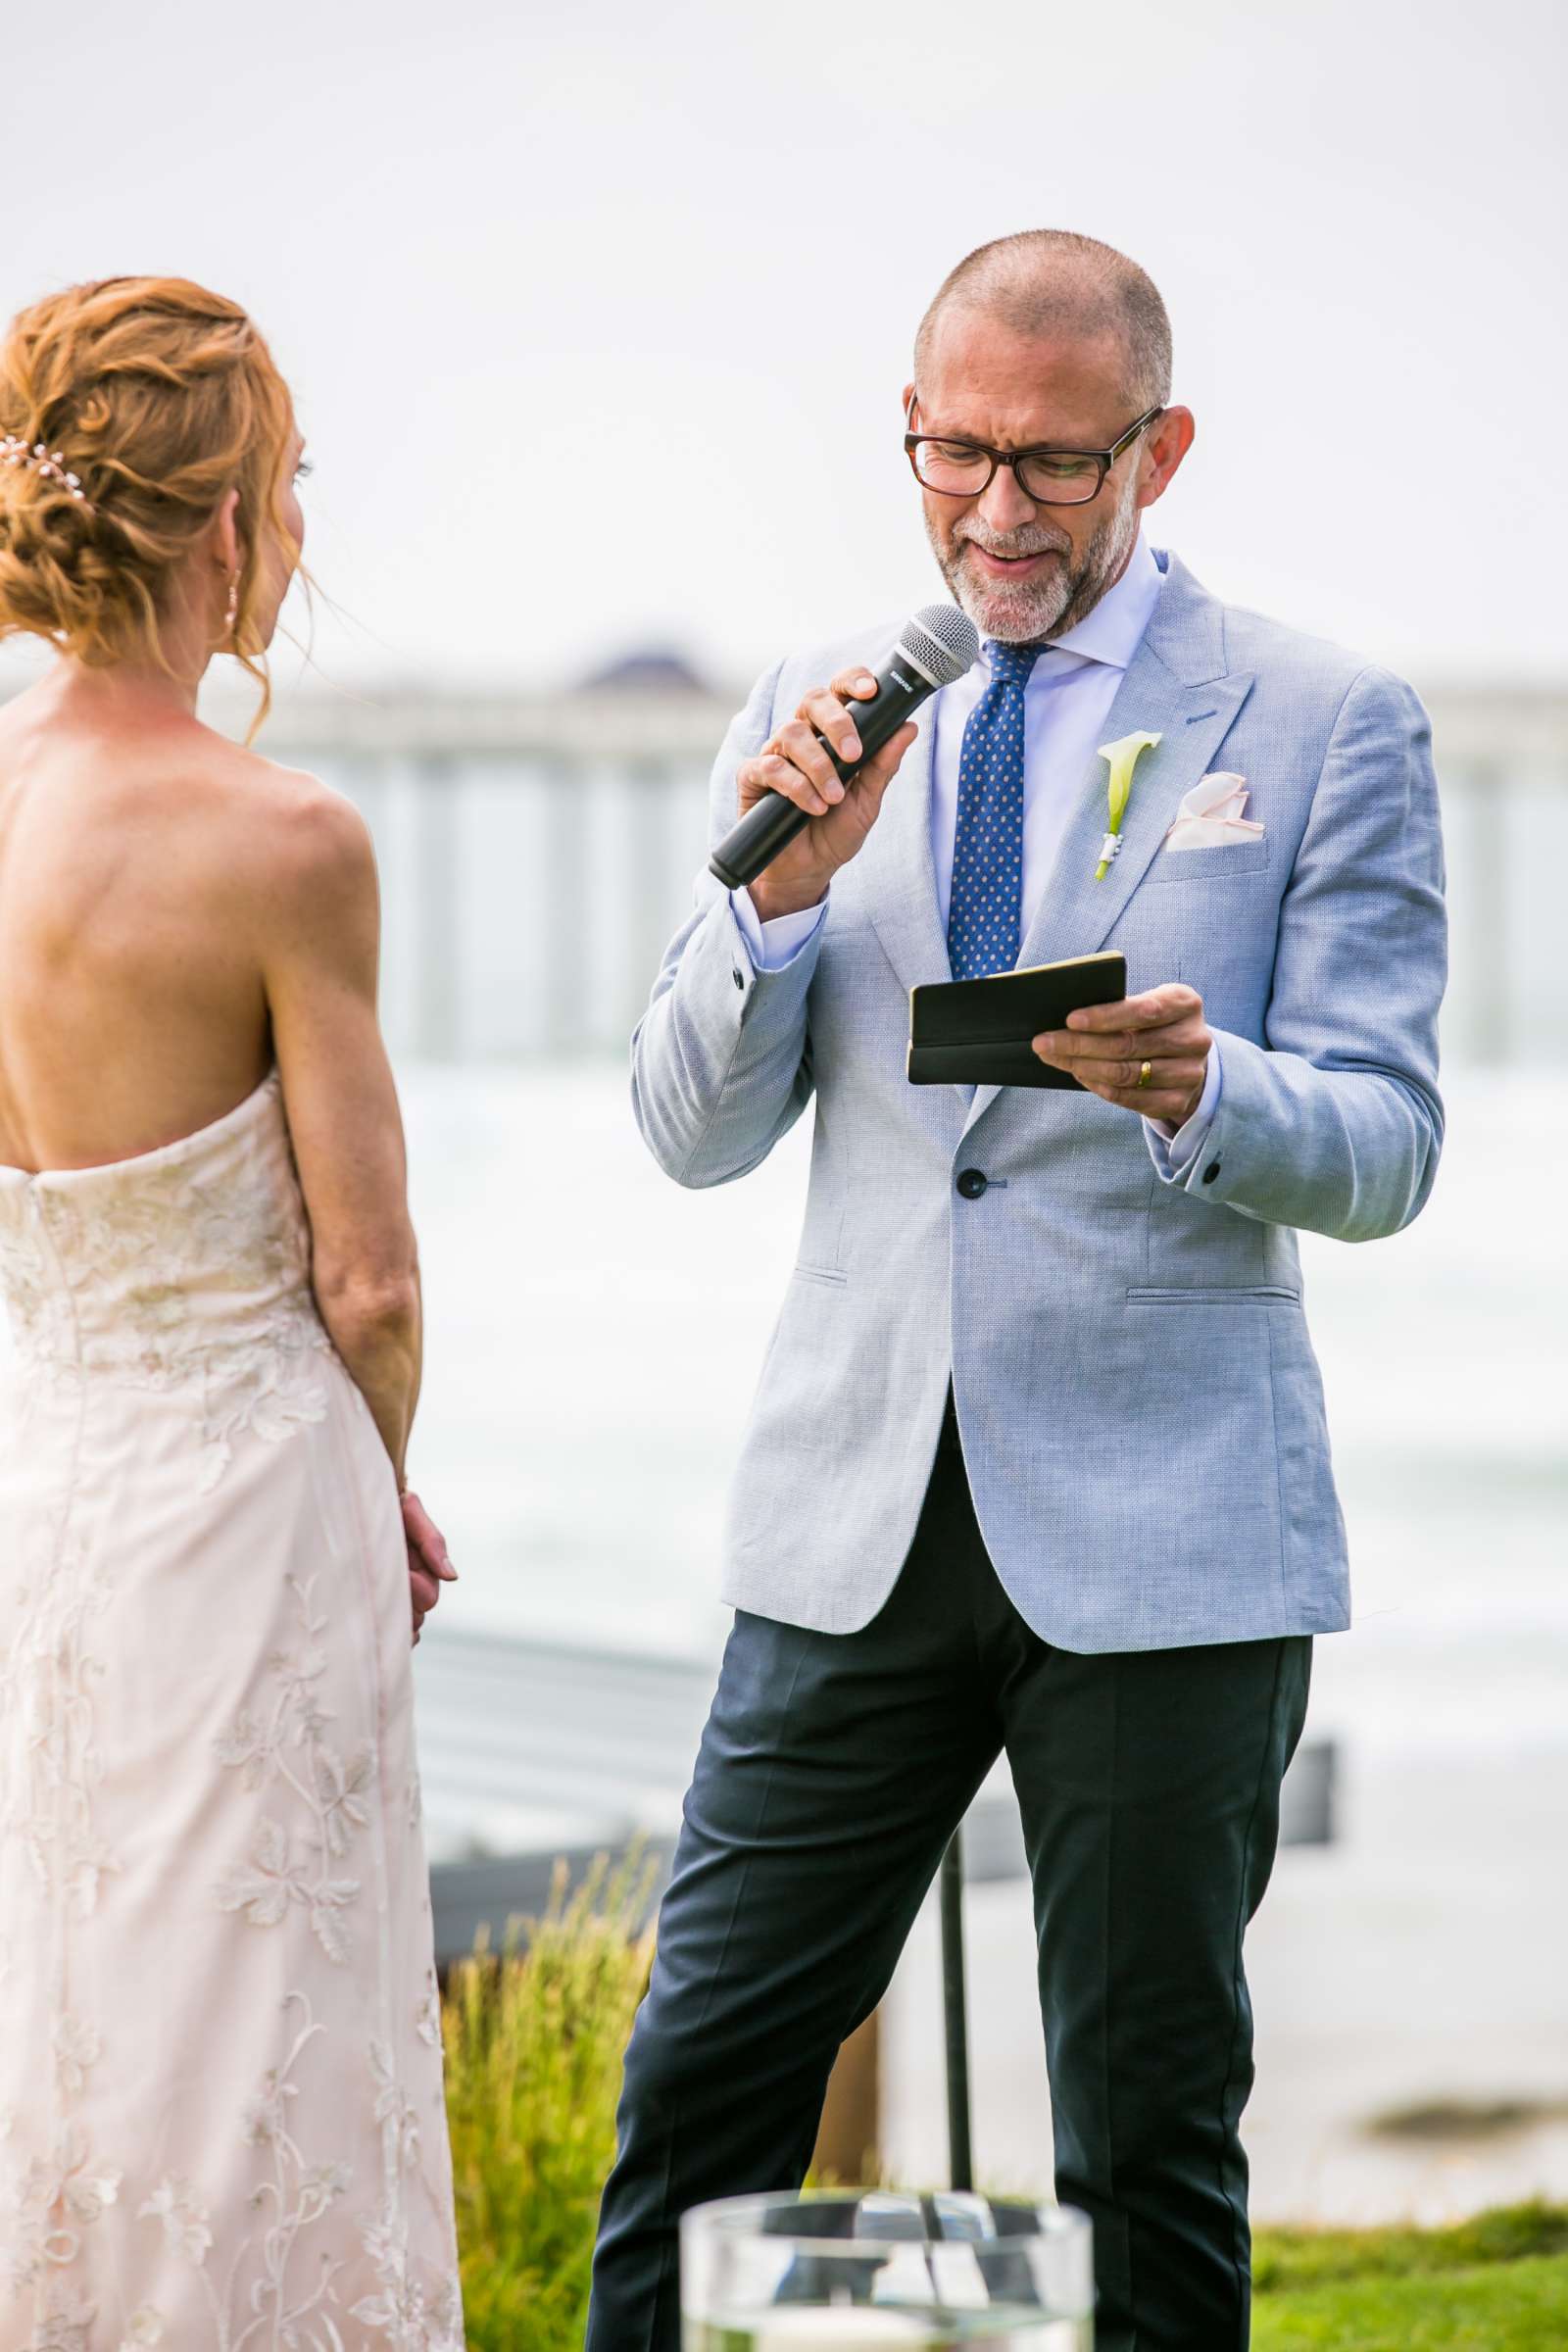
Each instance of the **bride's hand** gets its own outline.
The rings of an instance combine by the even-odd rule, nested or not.
[[[457,1581],[458,1571],[452,1566],[445,1540],[420,1501],[412,1491],[403,1492],[401,1501],[409,1558],[414,1644],[417,1644],[424,1617],[436,1606],[442,1582]]]

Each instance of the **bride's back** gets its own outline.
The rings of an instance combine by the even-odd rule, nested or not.
[[[299,551],[300,515],[292,485],[299,445],[287,390],[243,312],[179,280],[113,280],[58,295],[20,318],[0,362],[0,632],[41,635],[63,656],[47,676],[0,710],[0,1163],[28,1170],[84,1166],[134,1155],[217,1119],[259,1083],[271,1058],[264,960],[291,824],[321,791],[202,728],[194,714],[196,685],[215,647],[235,654],[254,671]]]
[[[0,715],[0,1163],[28,1168],[84,1166],[132,1155],[218,1118],[261,1080],[271,1058],[262,966],[270,876],[291,800],[304,798],[305,779],[291,779],[192,724],[116,725],[114,712],[81,717],[34,703],[40,689]]]

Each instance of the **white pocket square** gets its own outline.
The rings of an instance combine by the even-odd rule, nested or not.
[[[1216,771],[1206,775],[1182,798],[1176,819],[1167,831],[1164,848],[1169,852],[1232,845],[1262,836],[1265,830],[1263,823],[1245,818],[1241,813],[1250,794],[1246,780],[1238,774]]]

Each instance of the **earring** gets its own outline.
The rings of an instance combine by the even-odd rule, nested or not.
[[[238,613],[239,592],[239,572],[237,568],[230,578],[225,617],[225,631],[227,640],[231,645],[234,640]]]

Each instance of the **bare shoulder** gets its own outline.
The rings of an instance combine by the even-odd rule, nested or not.
[[[285,768],[246,754],[259,773],[254,781],[260,798],[264,793],[270,816],[269,831],[275,853],[301,880],[314,878],[324,887],[373,876],[374,862],[369,830],[361,812],[346,796],[308,771]]]
[[[220,760],[225,782],[236,788],[230,805],[254,855],[252,886],[274,916],[325,917],[331,919],[373,918],[376,900],[376,867],[369,830],[361,812],[344,795],[309,771],[285,767],[236,746],[226,745]]]

